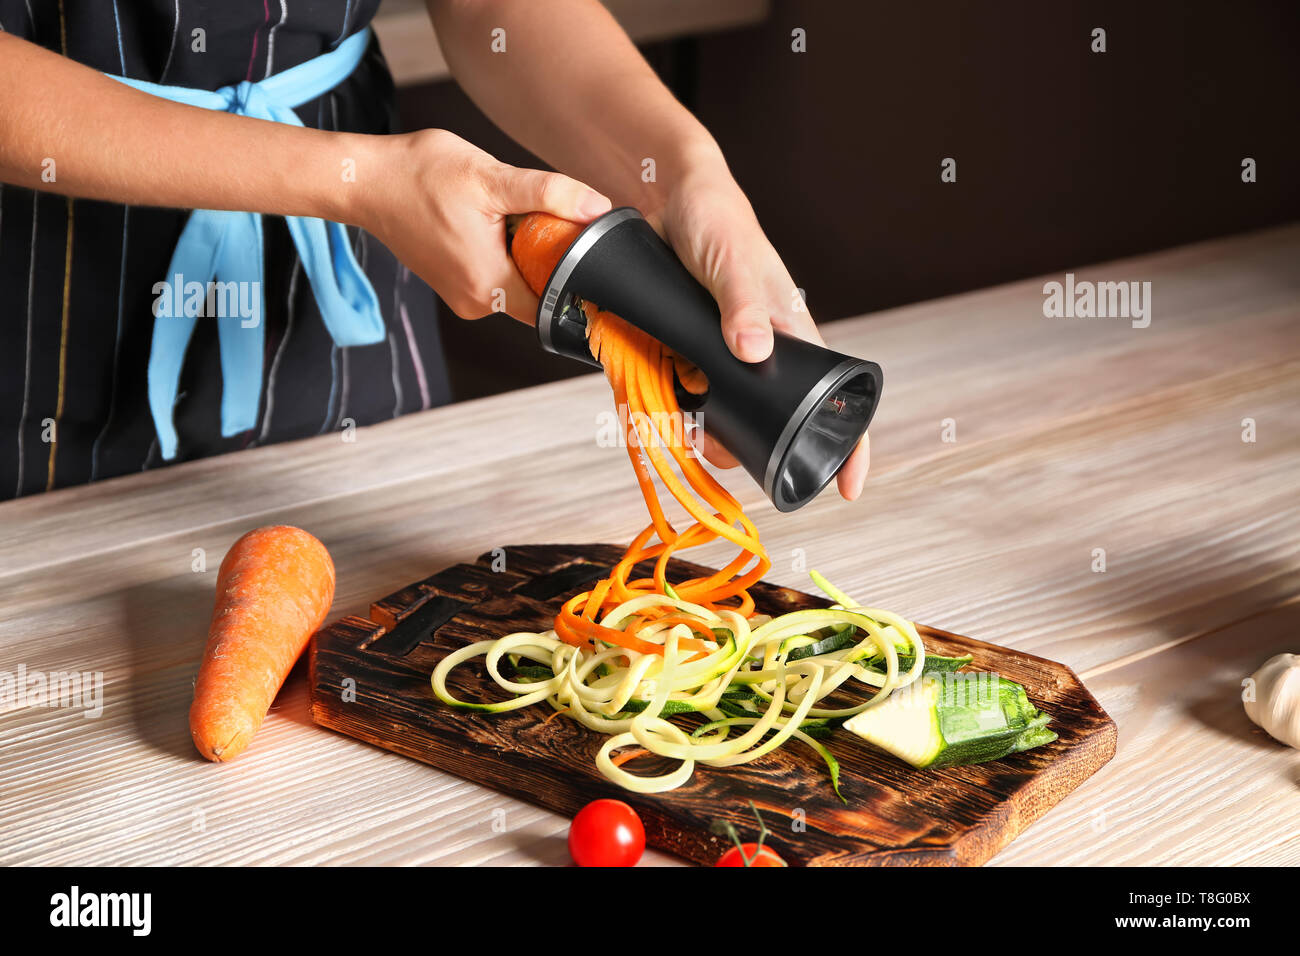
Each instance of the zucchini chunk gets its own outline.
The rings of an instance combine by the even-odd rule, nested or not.
[[[887,700],[852,717],[842,726],[866,741],[889,752],[917,768],[971,764],[996,759],[1056,740],[1058,735],[1047,727],[1051,717],[1033,707],[1021,685],[992,674],[952,672],[926,675],[913,684],[895,691]]]

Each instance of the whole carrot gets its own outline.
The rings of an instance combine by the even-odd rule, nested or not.
[[[288,525],[258,528],[243,535],[228,552],[219,568],[215,604],[204,657],[198,674],[190,717],[191,734],[200,753],[212,761],[229,761],[242,752],[261,725],[277,693],[313,633],[322,625],[332,603],[335,586],[335,569],[326,547],[308,532]]]

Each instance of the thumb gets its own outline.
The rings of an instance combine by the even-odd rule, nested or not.
[[[587,222],[609,211],[612,205],[608,198],[580,182],[562,174],[533,169],[526,169],[503,165],[493,184],[491,197],[497,207],[495,211],[502,214],[524,213],[538,211],[573,221]]]

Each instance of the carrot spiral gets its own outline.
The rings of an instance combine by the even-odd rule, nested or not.
[[[684,418],[673,387],[674,370],[682,367],[681,359],[651,336],[590,302],[585,305],[589,349],[605,370],[619,410],[626,410],[625,445],[652,522],[632,541],[608,578],[566,601],[555,618],[555,634],[575,647],[597,640],[645,653],[663,654],[663,644],[639,639],[636,634],[649,622],[664,622],[672,607],[649,606],[616,629],[597,623],[603,612],[642,595],[672,595],[715,611],[724,608],[749,616],[755,607],[747,590],[772,566],[755,528],[736,499],[705,470],[686,437]],[[720,536],[738,547],[738,557],[712,575],[675,582],[667,581],[667,563],[680,550],[709,543]],[[665,515],[650,469],[695,521],[685,532],[678,532]],[[653,577],[628,580],[634,565],[654,558]],[[704,642],[686,637],[681,646],[704,652]]]

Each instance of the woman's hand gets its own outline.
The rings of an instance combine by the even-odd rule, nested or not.
[[[649,214],[650,221],[659,228],[692,274],[713,294],[721,309],[723,334],[734,355],[745,361],[756,362],[769,357],[773,346],[773,329],[820,344],[825,344],[790,274],[765,235],[747,199],[720,161],[699,163],[663,194],[663,204]],[[839,491],[847,501],[859,497],[870,463],[869,439],[866,435],[836,476]],[[698,443],[701,453],[718,467],[734,467],[738,462],[704,431]]]
[[[587,222],[612,208],[609,198],[562,174],[508,166],[447,130],[430,129],[398,136],[369,137],[371,151],[357,163],[358,196],[352,220],[369,231],[436,291],[452,310],[462,318],[475,319],[500,311],[531,325],[535,320],[538,302],[509,257],[506,236],[506,215],[541,210],[572,221]]]

